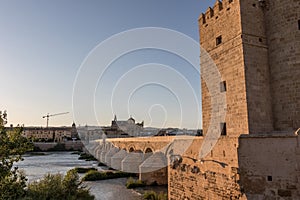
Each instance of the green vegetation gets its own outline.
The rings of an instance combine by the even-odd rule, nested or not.
[[[20,172],[17,167],[13,167],[14,163],[22,160],[21,154],[22,156],[24,153],[33,149],[33,145],[25,138],[21,136],[22,130],[24,128],[19,126],[15,128],[6,128],[4,127],[7,122],[7,116],[6,112],[0,112],[0,199],[4,199],[8,200],[13,199],[18,199],[25,196],[26,179],[25,175]]]
[[[79,181],[79,177],[76,171],[74,169],[67,172],[67,175],[63,177],[61,174],[52,175],[50,174],[46,175],[43,179],[37,182],[34,182],[28,185],[27,194],[25,200],[33,200],[37,199],[42,200],[55,200],[59,199],[72,200],[93,200],[94,196],[89,194],[89,190],[81,186],[81,182]]]
[[[34,182],[26,186],[26,177],[17,167],[13,167],[14,163],[22,160],[22,155],[27,152],[33,150],[33,144],[21,135],[23,127],[18,126],[14,128],[8,128],[4,127],[7,122],[7,116],[6,112],[0,112],[0,199],[11,200],[52,200],[60,199],[71,200],[90,200],[94,199],[94,196],[90,195],[88,190],[82,187],[77,172],[74,170],[70,170],[64,178],[62,175],[46,175],[43,179],[38,182]]]
[[[110,171],[101,172],[97,171],[90,171],[86,173],[82,179],[84,181],[93,181],[109,179],[118,178],[128,177],[133,175],[134,174],[118,171],[114,172]]]
[[[136,180],[131,177],[129,177],[126,183],[126,188],[129,189],[138,187],[142,187],[146,185],[145,184],[144,182],[140,180]]]
[[[74,155],[80,155],[82,153],[79,151],[75,151],[70,154]]]
[[[98,166],[107,166],[107,165],[101,162],[100,163],[99,161]]]
[[[38,146],[34,146],[33,150],[30,152],[42,152],[44,150],[41,150]],[[32,140],[30,139],[29,139],[30,141]]]
[[[89,154],[85,153],[81,153],[78,159],[88,161],[97,161],[97,159],[93,156]]]
[[[157,193],[153,191],[146,191],[143,196],[145,198],[143,199],[150,200],[168,200],[168,198],[167,194],[163,193]]]
[[[77,167],[74,169],[77,173],[86,173],[90,171],[97,171],[97,169],[92,167],[89,168]]]

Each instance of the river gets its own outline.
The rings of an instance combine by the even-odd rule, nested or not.
[[[55,174],[57,173],[66,174],[67,171],[76,167],[96,167],[99,171],[104,170],[100,167],[97,167],[97,161],[90,161],[78,160],[79,156],[70,152],[45,152],[45,155],[24,155],[24,160],[17,163],[16,166],[18,166],[20,170],[23,170],[28,178],[28,181],[31,182],[37,180],[41,178],[48,173]],[[91,193],[95,196],[97,200],[141,200],[141,195],[133,190],[126,189],[125,185],[127,178],[121,178],[119,179],[115,179],[98,181],[90,182],[84,182],[90,190]]]

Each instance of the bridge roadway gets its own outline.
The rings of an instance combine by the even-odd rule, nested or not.
[[[143,137],[121,138],[110,138],[98,140],[89,143],[86,147],[88,151],[92,154],[101,162],[114,169],[132,173],[135,173],[139,174],[139,178],[147,184],[151,184],[155,183],[161,185],[167,184],[168,180],[168,173],[167,169],[168,163],[168,156],[169,152],[175,141],[185,141],[184,145],[185,144],[189,144],[189,141],[193,141],[194,137],[188,136],[159,136],[155,137]],[[183,143],[179,146],[185,150]]]

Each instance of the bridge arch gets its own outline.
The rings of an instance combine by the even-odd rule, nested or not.
[[[130,147],[128,150],[128,152],[134,152],[135,150],[135,148],[134,147]]]
[[[153,153],[154,152],[152,148],[148,147],[146,149],[145,147],[144,153]]]

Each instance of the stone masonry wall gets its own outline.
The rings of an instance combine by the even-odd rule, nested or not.
[[[208,52],[220,71],[222,77],[222,81],[226,81],[226,97],[227,109],[226,118],[227,134],[237,136],[242,133],[248,133],[248,118],[246,96],[245,72],[244,65],[243,48],[241,34],[242,35],[240,9],[240,2],[236,0],[232,1],[228,0],[224,0],[223,2],[216,2],[213,8],[209,8],[205,14],[200,15],[199,21],[200,41],[201,47],[205,49]],[[202,87],[202,102],[203,124],[203,129],[204,135],[207,134],[208,127],[210,123],[211,111],[211,96],[203,79],[201,80]],[[200,54],[201,66],[201,72],[203,72],[205,68],[211,67],[205,64]],[[222,36],[221,43],[217,45],[217,37]]]
[[[174,145],[173,156],[170,156],[170,164],[168,170],[169,185],[168,190],[170,200],[186,199],[189,200],[208,199],[212,200],[225,199],[241,199],[243,195],[240,190],[237,157],[237,147],[238,139],[235,137],[221,137],[209,155],[203,158],[198,157],[200,149],[203,143],[203,138],[196,138],[183,156],[176,156],[176,149],[185,141],[175,141]]]
[[[266,31],[268,40],[269,54],[269,58],[271,77],[272,100],[274,119],[274,124],[275,130],[297,130],[300,126],[300,77],[300,9],[300,0],[267,0],[265,7]]]
[[[269,136],[268,134],[264,136],[254,135],[245,135],[239,138],[239,144],[238,152],[239,156],[239,168],[241,180],[241,187],[246,194],[247,199],[287,199],[285,200],[300,199],[300,149],[299,145],[300,137],[296,135],[292,136],[280,135]]]
[[[264,133],[273,131],[273,118],[270,87],[270,77],[268,57],[268,50],[266,33],[264,15],[264,10],[257,0],[241,0],[241,13],[242,29],[243,51],[245,70],[247,105],[248,114],[249,132],[250,134]]]
[[[299,199],[300,195],[299,180],[300,160],[299,135],[282,135],[271,133],[275,130],[287,131],[294,130],[300,127],[300,59],[300,1],[294,0],[268,0],[264,1],[248,0],[224,0],[216,1],[215,5],[199,17],[200,44],[209,54],[217,66],[222,76],[222,81],[226,81],[226,89],[227,113],[225,121],[227,128],[227,136],[222,136],[209,154],[203,158],[199,158],[199,152],[205,139],[201,137],[195,139],[183,156],[176,152],[176,145],[180,150],[183,140],[177,140],[174,144],[174,152],[168,156],[170,164],[168,168],[169,200],[184,199]],[[203,129],[205,137],[209,126],[212,114],[211,97],[206,84],[202,78],[202,97]],[[210,67],[200,55],[201,63],[201,72]]]

